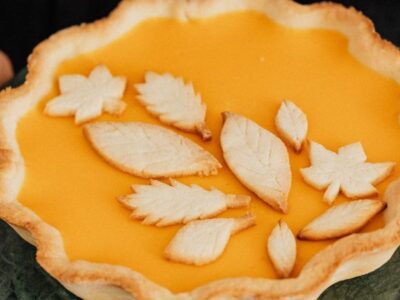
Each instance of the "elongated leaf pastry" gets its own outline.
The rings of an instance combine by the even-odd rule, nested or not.
[[[284,278],[288,277],[292,271],[296,261],[296,240],[292,232],[288,226],[285,222],[281,220],[274,228],[269,236],[268,241],[267,247],[269,256],[272,262],[275,269],[279,276]]]
[[[138,122],[98,122],[85,125],[84,130],[85,135],[96,151],[110,163],[120,169],[131,174],[141,177],[148,178],[173,177],[191,175],[209,175],[216,174],[221,165],[212,155],[199,146],[188,139],[181,136],[172,131],[156,125]]]
[[[145,84],[135,84],[136,89],[140,93],[137,98],[146,108],[149,112],[158,117],[163,122],[174,126],[184,131],[197,133],[201,136],[203,140],[210,140],[212,136],[211,131],[207,128],[205,123],[206,109],[206,105],[202,103],[201,96],[195,92],[192,83],[185,84],[183,78],[177,78],[169,73],[160,75],[153,72],[147,72],[145,76]]]
[[[134,185],[133,189],[136,193],[126,196],[120,197],[119,200],[127,207],[133,211],[131,216],[136,219],[142,219],[144,224],[155,225],[161,227],[181,223],[186,223],[192,220],[209,218],[218,214],[230,208],[248,207],[250,202],[250,197],[243,195],[227,195],[216,189],[210,191],[206,190],[195,184],[188,186],[171,179],[169,185],[157,180],[151,180],[151,185]]]
[[[204,265],[213,262],[222,254],[228,243],[231,236],[236,233],[256,224],[253,215],[247,215],[239,218],[222,218],[194,221],[189,223],[180,229],[168,245],[165,251],[165,256],[170,260],[182,263],[196,265]]]
[[[367,222],[386,207],[386,203],[382,201],[366,199],[367,200],[356,200],[331,207],[323,214],[315,219],[299,232],[298,238],[305,240],[323,240],[342,237],[355,232],[362,228]]]
[[[355,143],[339,148],[338,154],[328,150],[318,143],[311,141],[309,147],[309,156],[311,163],[310,167],[301,169],[301,173],[305,181],[314,187],[320,190],[326,189],[324,196],[324,200],[331,205],[341,190],[348,198],[360,198],[376,194],[378,190],[372,185],[380,182],[390,175],[395,166],[395,162],[373,163],[366,162],[367,158],[362,147],[361,143]]]
[[[286,147],[280,139],[270,132],[245,117],[227,112],[223,114],[224,118],[224,124],[221,135],[221,144],[225,160],[232,171],[243,184],[276,210],[283,212],[287,212],[287,200],[291,185],[291,173],[288,154]]]
[[[296,152],[300,152],[302,148],[303,143],[306,138],[308,127],[308,123],[307,118],[304,112],[293,103],[290,101],[284,100],[281,105],[275,119],[275,124],[279,134],[284,140],[294,148]]]
[[[126,104],[121,99],[124,93],[127,80],[123,77],[113,77],[107,67],[102,64],[93,69],[88,78],[79,74],[69,75],[64,75],[59,78],[60,95],[50,100],[46,105],[44,112],[51,116],[69,116],[74,115],[76,125],[93,119],[101,115],[103,111],[115,115],[119,115],[125,110]]]

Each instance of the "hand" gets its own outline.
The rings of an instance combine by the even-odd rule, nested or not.
[[[9,58],[4,52],[0,51],[0,86],[4,84],[13,78],[14,74],[13,69],[11,62]]]

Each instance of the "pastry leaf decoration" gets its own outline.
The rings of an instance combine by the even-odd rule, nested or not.
[[[225,160],[231,170],[244,185],[259,196],[263,200],[272,207],[277,210],[283,212],[287,212],[287,200],[291,184],[291,173],[288,154],[286,147],[280,139],[270,132],[248,119],[237,114],[229,113],[224,113],[224,124],[221,135],[221,144]]]
[[[395,163],[391,162],[377,163],[372,163],[366,162],[367,158],[362,147],[361,143],[355,143],[339,148],[337,154],[329,150],[317,143],[311,141],[309,147],[309,156],[311,163],[310,167],[301,169],[301,173],[305,181],[314,187],[320,190],[326,189],[324,196],[324,200],[331,205],[341,190],[348,198],[360,198],[378,193],[376,189],[373,185],[385,179],[394,169]]]
[[[123,171],[140,177],[147,178],[174,177],[192,175],[212,175],[217,173],[222,166],[211,154],[190,140],[172,131],[156,125],[138,122],[99,122],[85,125],[84,130],[85,135],[95,150],[111,164]]]
[[[206,126],[205,122],[206,110],[206,105],[202,103],[201,96],[195,92],[192,83],[185,83],[182,78],[178,78],[168,73],[160,75],[153,72],[147,72],[145,76],[145,83],[134,85],[139,93],[137,98],[145,107],[150,113],[158,117],[164,123],[185,131],[199,134],[203,140],[210,140],[212,135],[210,130]]]
[[[321,215],[315,219],[299,232],[298,236],[300,239],[309,240],[323,240],[342,237],[355,232],[362,228],[368,221],[386,207],[386,203],[379,200],[371,200],[368,199],[364,200],[356,200],[331,207]]]
[[[275,269],[279,276],[284,278],[288,277],[292,271],[296,261],[296,240],[292,232],[288,226],[285,222],[281,220],[274,228],[271,233],[268,239],[267,247],[269,256],[272,262]]]
[[[290,101],[287,100],[283,101],[277,114],[275,120],[276,127],[278,131],[280,136],[289,144],[293,147],[296,152],[300,152],[306,137],[308,128],[308,123],[307,118],[303,111]]]
[[[52,99],[46,104],[44,112],[48,115],[56,117],[63,116],[75,116],[75,123],[80,124],[91,120],[101,115],[103,111],[115,115],[121,115],[126,106],[125,102],[121,100],[125,90],[126,80],[124,77],[113,77],[107,67],[100,65],[93,69],[88,78],[82,75],[64,75],[59,78],[60,95]]]
[[[206,190],[199,186],[194,184],[189,186],[171,179],[170,185],[156,180],[151,180],[151,185],[133,185],[134,194],[121,197],[119,199],[126,207],[133,210],[131,216],[136,219],[141,219],[143,224],[155,225],[160,227],[189,222],[198,219],[203,219],[212,217],[230,208],[248,207],[250,202],[250,197],[242,195],[228,195],[223,193],[216,189]]]
[[[231,236],[236,233],[254,225],[254,217],[250,215],[247,215],[239,218],[222,218],[194,221],[189,223],[181,228],[173,238],[165,250],[165,256],[171,260],[182,263],[196,265],[202,265],[210,263],[214,261],[222,254],[228,243]]]

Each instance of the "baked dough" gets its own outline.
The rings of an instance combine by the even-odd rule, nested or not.
[[[239,180],[247,187],[273,208],[286,214],[288,207],[287,201],[291,185],[291,173],[288,153],[286,147],[280,139],[270,132],[252,121],[244,117],[233,113],[227,112],[223,114],[224,118],[224,125],[221,134],[221,145],[224,157],[229,167]]]
[[[274,228],[271,233],[268,239],[267,247],[269,256],[272,262],[275,269],[279,276],[284,278],[289,277],[294,267],[296,260],[296,239],[288,226],[284,221],[280,220]]]
[[[255,221],[253,215],[247,215],[240,218],[221,218],[196,221],[190,222],[179,230],[165,250],[165,256],[169,259],[174,261],[198,266],[210,263],[217,259],[222,254],[228,243],[231,236],[255,224]]]
[[[377,194],[377,191],[373,184],[377,184],[387,178],[394,169],[395,163],[391,162],[377,163],[372,163],[366,162],[367,157],[360,142],[340,147],[337,154],[327,149],[318,143],[311,141],[309,145],[309,157],[311,162],[311,166],[300,170],[305,181],[314,187],[320,190],[325,189],[324,200],[331,205],[341,190],[348,198],[360,198]]]
[[[301,230],[298,235],[298,238],[305,240],[323,240],[343,237],[344,236],[355,232],[362,228],[365,224],[386,207],[386,203],[382,201],[378,200],[364,199],[366,200],[356,200],[340,204],[332,207],[319,216]]]
[[[93,69],[88,77],[79,74],[65,75],[60,76],[59,83],[60,95],[50,100],[46,105],[44,112],[50,116],[57,117],[75,115],[75,124],[80,124],[91,120],[101,115],[103,111],[117,116],[122,114],[126,107],[126,103],[121,100],[126,86],[126,78],[121,76],[113,77],[107,67],[102,64]]]
[[[179,135],[172,131],[159,126],[145,123],[135,122],[98,122],[85,125],[84,130],[85,135],[95,150],[109,162],[121,170],[140,177],[147,178],[174,177],[193,175],[215,175],[222,166],[212,155],[190,140]]]
[[[182,223],[186,223],[198,219],[206,219],[217,215],[230,208],[235,208],[248,207],[251,199],[250,196],[240,195],[227,195],[216,189],[207,190],[197,185],[193,184],[189,186],[172,179],[170,179],[170,185],[157,180],[151,180],[150,185],[135,185],[132,187],[135,193],[130,195],[119,197],[120,202],[133,211],[131,215],[132,218],[143,220],[142,224],[155,225],[161,227]]]
[[[171,73],[159,74],[152,72],[145,73],[145,83],[134,85],[140,94],[136,97],[146,108],[150,113],[158,117],[163,123],[172,125],[182,130],[199,134],[203,140],[210,140],[212,136],[211,131],[207,128],[205,123],[206,111],[206,106],[202,101],[200,94],[195,92],[194,88],[192,83],[185,83],[182,77],[174,77]]]

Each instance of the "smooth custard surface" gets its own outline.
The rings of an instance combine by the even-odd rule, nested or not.
[[[149,182],[122,172],[106,163],[90,146],[83,136],[81,127],[75,125],[72,118],[56,118],[45,116],[43,110],[46,101],[58,94],[57,79],[62,74],[78,73],[87,75],[97,64],[106,64],[114,74],[128,77],[127,91],[123,97],[129,106],[121,118],[103,116],[98,120],[139,121],[161,124],[138,103],[133,84],[143,82],[145,71],[170,72],[192,82],[208,106],[207,122],[214,134],[212,142],[205,143],[191,133],[185,135],[211,152],[223,163],[219,140],[222,121],[221,112],[230,111],[242,114],[275,133],[274,118],[282,100],[289,99],[295,103],[307,114],[309,122],[309,138],[335,151],[343,145],[361,140],[370,162],[391,161],[400,162],[400,129],[396,121],[399,108],[400,88],[395,82],[380,75],[361,64],[348,53],[346,39],[340,34],[325,30],[300,30],[281,27],[260,14],[244,12],[224,15],[204,20],[192,20],[184,23],[169,19],[156,19],[144,22],[108,46],[62,63],[54,77],[54,87],[44,99],[21,120],[18,129],[18,139],[26,165],[26,178],[19,196],[19,200],[60,231],[63,237],[67,254],[73,260],[79,259],[126,266],[144,274],[148,278],[176,292],[189,290],[211,281],[228,277],[246,276],[276,278],[275,273],[267,256],[266,245],[268,235],[279,219],[284,219],[295,234],[311,220],[329,207],[322,200],[323,193],[303,183],[298,169],[309,165],[306,150],[297,155],[289,148],[293,177],[293,183],[289,199],[289,213],[284,215],[277,213],[242,186],[225,165],[218,176],[181,178],[183,183],[196,183],[208,188],[214,186],[227,193],[250,194],[253,198],[250,210],[256,215],[258,225],[232,237],[224,254],[215,262],[205,266],[197,267],[170,262],[163,258],[163,250],[180,226],[161,228],[143,225],[129,218],[129,211],[121,206],[115,197],[130,193],[131,184]],[[329,242],[298,242],[298,256],[294,274],[298,274],[306,262],[317,252],[327,246]],[[382,218],[378,217],[363,230],[370,230],[383,226]],[[245,214],[245,209],[235,209],[220,216],[239,216]],[[379,186],[380,192],[394,176]],[[346,200],[341,196],[336,203]]]

